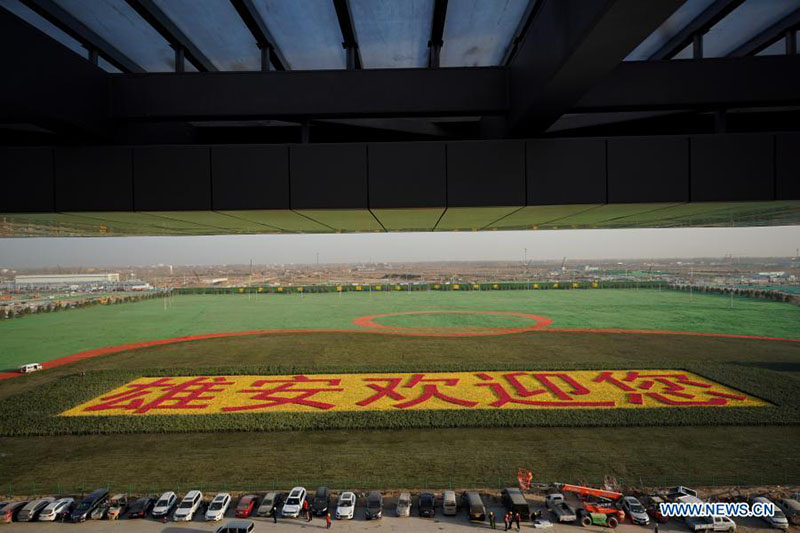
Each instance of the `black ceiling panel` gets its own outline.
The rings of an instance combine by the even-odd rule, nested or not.
[[[290,147],[291,208],[298,209],[339,208],[368,208],[367,164],[366,144],[323,144],[319,145],[298,145]]]
[[[55,149],[55,175],[56,211],[133,211],[133,174],[132,147],[102,147],[60,147]]]
[[[625,137],[608,139],[608,203],[659,202],[685,202],[689,200],[689,143],[688,138],[677,136],[668,137]]]
[[[587,139],[545,139],[531,140],[527,142],[527,155],[528,205],[535,205],[605,203],[607,199],[606,188],[606,144],[604,139],[585,138]]]
[[[290,209],[289,176],[289,154],[288,147],[283,145],[215,146],[211,148],[211,166],[213,201],[213,208],[230,210],[241,209]]]
[[[520,206],[525,204],[525,158],[523,141],[467,141],[447,143],[447,205],[453,207],[464,206]]]
[[[371,208],[388,208],[445,206],[447,198],[446,153],[444,143],[382,143],[368,145],[369,173],[369,204]]]
[[[211,208],[210,150],[209,146],[151,146],[134,148],[134,209],[142,211],[177,210],[207,210]]]
[[[780,134],[776,136],[776,184],[777,188],[776,192],[778,200],[800,200],[800,134],[795,133],[793,134]]]
[[[53,153],[51,148],[26,147],[24,148],[0,148],[0,212],[52,212],[54,208]]]
[[[774,177],[774,136],[763,134],[749,134],[727,135],[718,134],[691,137],[691,201],[754,201],[773,200],[775,196]]]

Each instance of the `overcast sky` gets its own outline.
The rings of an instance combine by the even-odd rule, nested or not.
[[[781,227],[582,230],[360,234],[211,236],[189,237],[16,238],[0,240],[0,268],[52,266],[101,266],[171,264],[247,264],[250,260],[258,264],[289,263],[314,263],[318,252],[320,263],[336,263],[374,261],[522,260],[527,247],[527,258],[535,260],[560,260],[564,256],[575,259],[603,259],[691,257],[754,256],[793,256],[800,245],[800,226]]]

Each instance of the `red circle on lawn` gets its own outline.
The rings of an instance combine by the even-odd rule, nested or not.
[[[418,332],[430,335],[466,336],[493,335],[499,335],[526,332],[544,328],[551,324],[552,320],[544,317],[523,313],[499,311],[469,310],[423,310],[418,311],[391,313],[365,316],[354,319],[353,323],[360,326],[373,329],[387,330],[398,333],[413,332]],[[520,317],[532,321],[529,326],[497,327],[477,327],[473,326],[455,327],[406,327],[377,323],[376,319],[399,316],[416,315],[423,314],[464,314],[487,315]]]

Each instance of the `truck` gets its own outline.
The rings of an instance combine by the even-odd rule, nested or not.
[[[558,493],[547,494],[546,501],[546,507],[552,511],[556,516],[559,522],[573,522],[577,520],[576,512],[565,500],[563,494]]]
[[[562,493],[574,493],[580,498],[584,508],[587,512],[614,515],[618,523],[624,522],[626,514],[622,508],[622,504],[624,496],[622,493],[605,489],[601,489],[580,485],[576,485],[561,483],[557,483],[553,485]]]
[[[704,516],[700,517],[686,517],[685,520],[687,526],[690,531],[697,532],[726,532],[730,533],[736,530],[736,523],[730,518],[722,516]]]

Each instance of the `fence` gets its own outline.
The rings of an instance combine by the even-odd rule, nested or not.
[[[97,479],[76,484],[32,484],[21,483],[0,485],[0,497],[58,495],[84,496],[99,487],[108,487],[112,493],[123,493],[131,495],[149,495],[156,496],[167,491],[183,494],[195,489],[205,493],[227,492],[236,494],[261,493],[275,490],[288,491],[291,487],[302,486],[312,490],[321,486],[326,486],[335,492],[398,489],[441,491],[447,489],[460,490],[469,488],[497,491],[505,487],[517,486],[516,477],[475,477],[465,476],[447,479],[428,478],[423,475],[410,484],[388,478],[338,480],[305,478],[266,481],[262,483],[205,484],[201,482],[191,482],[183,481],[168,485],[154,484],[127,484]],[[641,477],[616,477],[619,486],[624,488],[686,486],[695,487],[800,486],[800,479],[788,473],[773,475],[739,476],[736,472],[715,474],[710,476],[687,472]],[[583,476],[575,474],[555,479],[541,479],[534,475],[534,483],[545,484],[556,482],[603,486],[604,477]]]

